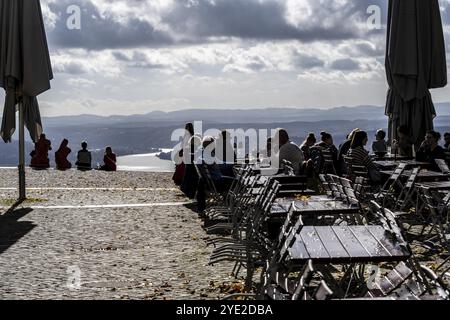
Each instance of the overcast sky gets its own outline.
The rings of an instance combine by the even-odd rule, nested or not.
[[[387,89],[384,71],[385,25],[387,0],[41,0],[44,13],[55,78],[52,82],[52,90],[41,96],[42,114],[48,116],[90,113],[102,115],[147,113],[156,110],[173,110],[191,108],[329,107],[345,105],[352,106],[367,104],[383,105]],[[372,3],[381,7],[383,27],[380,31],[367,28],[367,9]],[[81,7],[81,30],[69,30],[66,25],[69,16],[66,11],[71,4]],[[450,37],[450,0],[440,0],[448,45]],[[436,101],[450,101],[450,89],[442,89],[432,92]]]

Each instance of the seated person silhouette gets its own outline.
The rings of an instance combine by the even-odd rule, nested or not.
[[[117,169],[117,167],[116,162],[117,162],[116,158],[116,154],[113,153],[111,147],[106,147],[103,162],[104,160],[104,165],[102,165],[99,169],[99,170],[106,171],[116,171]]]
[[[78,151],[76,165],[78,170],[84,171],[93,169],[92,168],[91,166],[92,158],[91,154],[92,153],[87,150],[87,142],[83,141],[81,145],[82,149]]]
[[[39,140],[35,144],[35,150],[30,154],[32,157],[30,165],[31,168],[38,169],[46,169],[50,167],[48,155],[48,151],[52,149],[50,140],[46,139],[46,138],[45,134],[41,134]]]
[[[61,144],[59,149],[55,152],[55,157],[56,169],[59,170],[67,170],[71,168],[72,167],[71,163],[67,160],[68,155],[72,152],[70,148],[68,148],[68,140],[64,139]]]

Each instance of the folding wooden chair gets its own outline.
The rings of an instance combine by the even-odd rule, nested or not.
[[[386,182],[381,189],[379,193],[375,194],[375,199],[381,203],[383,207],[392,208],[397,200],[397,196],[403,189],[403,185],[401,181],[401,178],[406,168],[406,163],[400,163]]]
[[[334,163],[334,157],[333,153],[330,148],[326,148],[321,150],[323,159],[323,164],[321,172],[323,174],[337,174]]]
[[[403,188],[401,192],[393,209],[396,215],[404,215],[408,213],[403,211],[416,206],[416,200],[414,196],[416,193],[415,186],[420,169],[421,168],[414,168],[411,173],[411,174],[408,178],[407,182]]]
[[[450,228],[449,224],[450,202],[450,193],[443,198],[432,192],[429,188],[423,187],[418,188],[419,195],[428,210],[428,216],[422,215],[423,219],[425,220],[425,224],[429,225],[430,227],[428,234],[432,234],[434,230],[437,235],[429,239],[426,242],[434,245],[439,244],[448,252],[450,249]],[[433,242],[437,237],[437,243]]]

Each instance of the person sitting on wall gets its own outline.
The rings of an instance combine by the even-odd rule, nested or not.
[[[59,149],[55,152],[55,157],[56,169],[59,170],[67,170],[71,168],[72,166],[70,162],[69,162],[67,158],[70,153],[71,153],[71,149],[69,148],[68,147],[68,140],[64,139],[61,144]]]
[[[75,164],[77,167],[77,169],[82,171],[91,170],[92,168],[91,161],[92,163],[92,157],[91,153],[87,149],[87,142],[83,141],[81,145],[82,149],[78,151],[77,156],[77,160]]]
[[[117,158],[115,152],[114,154],[111,147],[106,147],[104,157],[103,159],[104,163],[99,169],[99,170],[106,171],[116,171],[117,169]]]
[[[30,154],[32,157],[30,165],[30,167],[37,169],[46,169],[50,167],[48,155],[48,152],[52,149],[50,140],[46,139],[46,136],[43,132],[40,136],[40,138],[36,144],[35,142],[35,150]]]

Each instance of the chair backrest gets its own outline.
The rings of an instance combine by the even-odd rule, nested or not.
[[[200,172],[200,177],[205,180],[204,181],[206,185],[207,189],[211,196],[215,196],[219,195],[218,191],[217,190],[213,179],[210,171],[208,165],[204,164],[197,164],[199,172]]]
[[[406,163],[402,162],[397,167],[382,188],[382,190],[387,191],[389,191],[391,188],[396,186],[396,185],[400,180],[400,179],[406,168]]]
[[[411,173],[410,177],[409,177],[407,182],[405,186],[405,189],[412,189],[414,186],[417,180],[418,175],[420,171],[420,168],[414,168]]]
[[[337,173],[337,172],[335,168],[334,161],[335,161],[333,152],[332,152],[331,148],[325,148],[327,149],[322,149],[323,163],[322,173],[328,174],[326,173],[335,174]]]
[[[388,209],[384,208],[378,203],[375,201],[370,201],[370,205],[372,212],[377,218],[387,232],[390,232],[395,239],[398,245],[405,247],[409,252],[411,252],[410,248],[408,244],[405,240],[403,235],[403,231],[396,219],[394,213]]]
[[[346,197],[344,188],[342,184],[340,176],[329,174],[326,176],[328,180],[329,178],[331,188],[333,193],[332,194],[333,198],[340,200],[344,200]]]
[[[295,220],[294,207],[294,203],[292,203],[289,210],[288,211],[285,221],[280,230],[280,232],[276,245],[279,246],[283,243],[288,236],[291,231],[292,227],[294,226]]]
[[[308,260],[300,274],[294,294],[292,296],[292,300],[306,300],[305,296],[306,292],[307,285],[309,284],[313,276],[314,276],[315,270],[313,266],[312,260]]]
[[[358,177],[362,177],[366,179],[370,178],[369,177],[367,168],[364,166],[358,165],[354,163],[354,158],[350,156],[345,155],[343,157],[347,167],[347,170],[349,178],[353,181]]]
[[[322,280],[320,283],[313,296],[314,300],[320,300],[320,301],[324,300],[328,300],[333,296],[333,292],[326,283],[326,282]]]
[[[332,192],[333,194],[332,186],[331,188],[330,182],[327,177],[327,175],[321,174],[319,175],[319,179],[321,183],[323,189],[329,197],[332,197]]]
[[[401,262],[395,266],[394,269],[389,272],[382,278],[378,282],[373,283],[366,296],[373,298],[378,298],[391,296],[394,291],[407,282],[407,280],[411,278],[413,274],[413,270],[412,270],[403,262]]]
[[[397,201],[395,205],[395,209],[398,210],[404,210],[409,205],[414,206],[415,204],[413,197],[413,195],[415,192],[415,186],[420,169],[416,167],[412,170],[411,174],[408,179],[407,183],[406,183],[397,199]]]
[[[299,217],[295,217],[296,221],[295,225],[291,228],[286,237],[279,245],[277,249],[277,254],[275,255],[277,264],[278,263],[283,263],[287,257],[288,251],[292,246],[295,243],[298,233],[299,235],[304,226],[303,221],[301,216],[297,216]]]
[[[436,273],[429,268],[425,266],[421,265],[421,270],[425,275],[427,279],[436,289],[437,293],[440,297],[441,298],[445,300],[449,300],[450,298],[450,290],[449,288],[440,277],[437,276]]]

